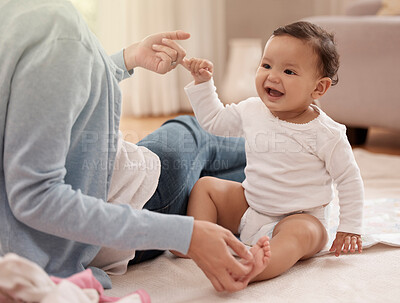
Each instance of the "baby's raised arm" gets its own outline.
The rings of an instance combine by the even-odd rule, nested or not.
[[[180,63],[189,71],[190,71],[194,79],[196,85],[197,84],[198,84],[209,81],[212,77],[213,71],[213,66],[212,62],[208,61],[209,60],[198,58],[185,59]]]

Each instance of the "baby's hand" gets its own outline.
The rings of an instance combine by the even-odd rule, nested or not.
[[[205,59],[195,58],[187,59],[185,58],[182,62],[182,64],[186,69],[190,71],[194,79],[196,85],[197,84],[198,84],[209,81],[212,77],[213,69],[213,64],[209,61]]]
[[[330,249],[330,252],[335,252],[336,257],[340,256],[342,249],[345,254],[349,251],[353,254],[356,250],[356,245],[358,249],[359,254],[360,253],[362,252],[362,243],[361,236],[357,234],[347,233],[341,232],[337,232],[336,237]]]

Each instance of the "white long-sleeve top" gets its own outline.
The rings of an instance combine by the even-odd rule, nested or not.
[[[296,124],[281,120],[272,114],[259,97],[253,97],[236,104],[223,106],[218,97],[214,83],[210,81],[196,85],[192,82],[185,89],[194,110],[196,117],[203,128],[212,134],[223,136],[244,137],[246,141],[246,149],[247,163],[245,170],[246,177],[242,184],[248,204],[258,212],[270,215],[281,215],[325,205],[331,202],[334,196],[334,188],[332,184],[336,183],[339,195],[340,215],[340,222],[338,231],[362,234],[362,215],[364,195],[362,179],[350,145],[347,139],[345,126],[334,121],[315,105],[314,109],[319,113],[317,118],[305,124]]]

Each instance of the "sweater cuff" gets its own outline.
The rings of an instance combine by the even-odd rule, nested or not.
[[[151,232],[149,235],[149,240],[152,244],[156,242],[159,249],[175,250],[184,254],[187,254],[190,246],[193,231],[194,221],[193,217],[166,214],[162,214],[151,212],[151,214],[155,220],[153,226],[149,228],[151,228]],[[149,212],[146,210],[141,210],[144,212]]]
[[[133,73],[134,72],[133,69],[132,69],[128,71],[125,64],[124,56],[123,54],[124,50],[123,49],[118,52],[110,56],[112,60],[118,68],[117,72],[116,70],[117,77],[120,81],[130,77]]]

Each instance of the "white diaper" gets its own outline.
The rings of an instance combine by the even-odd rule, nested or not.
[[[290,215],[303,213],[312,215],[318,219],[324,226],[328,232],[327,225],[327,215],[325,211],[326,207],[324,206],[321,206],[302,211],[299,211],[288,214],[277,216],[271,216],[260,213],[253,209],[249,207],[244,214],[241,219],[239,227],[240,239],[243,243],[247,245],[252,246],[257,243],[258,239],[263,236],[267,236],[271,239],[275,227],[281,220]]]

